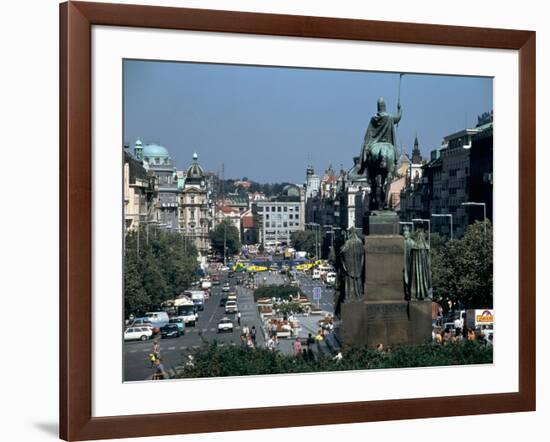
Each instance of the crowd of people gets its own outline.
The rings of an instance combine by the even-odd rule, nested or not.
[[[242,329],[242,332],[240,336],[240,342],[241,348],[245,348],[252,349],[256,347],[256,341],[257,331],[254,324],[250,329],[246,323]],[[239,320],[240,323],[240,317]]]
[[[450,343],[461,342],[466,340],[469,341],[477,341],[483,344],[492,344],[493,335],[488,333],[483,328],[477,331],[471,328],[464,328],[466,329],[456,328],[452,329],[448,327],[439,331],[433,331],[433,341],[438,344],[443,345]]]

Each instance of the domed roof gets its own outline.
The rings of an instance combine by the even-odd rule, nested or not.
[[[189,168],[188,167],[186,179],[189,180],[191,179],[200,180],[204,179],[205,175],[205,173],[203,169],[198,163],[198,157],[197,153],[193,153],[193,162]]]
[[[153,143],[149,144],[148,144],[143,147],[143,157],[146,158],[169,158],[169,153],[166,148],[160,145]]]
[[[282,191],[282,195],[287,196],[300,196],[300,192],[298,186],[291,184],[289,184],[284,186]]]

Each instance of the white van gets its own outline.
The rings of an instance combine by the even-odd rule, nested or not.
[[[186,291],[185,294],[190,297],[192,301],[197,308],[199,310],[203,310],[205,301],[206,300],[205,291],[201,290],[189,290],[191,291]]]
[[[158,327],[160,328],[169,323],[169,318],[168,313],[163,311],[158,311],[160,312],[147,312],[145,315],[150,321],[153,326]]]
[[[321,274],[320,270],[316,268],[316,269],[313,270],[312,279],[319,279],[321,278]]]
[[[326,276],[326,284],[330,286],[332,286],[335,284],[336,278],[336,273],[334,272],[328,272]]]

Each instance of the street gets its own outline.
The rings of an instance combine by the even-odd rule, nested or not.
[[[160,345],[160,355],[166,371],[172,374],[175,367],[185,362],[192,350],[200,347],[204,342],[216,340],[222,345],[239,345],[242,326],[246,325],[250,328],[255,325],[257,332],[257,346],[264,346],[264,337],[261,331],[261,323],[257,308],[253,300],[253,291],[240,286],[236,286],[238,307],[241,312],[241,327],[238,326],[236,314],[225,314],[225,309],[219,305],[222,294],[221,288],[224,282],[228,282],[233,286],[237,278],[228,278],[221,281],[221,285],[212,287],[210,298],[205,302],[204,310],[199,312],[199,319],[195,327],[186,327],[184,335],[177,338],[157,339]],[[125,381],[134,381],[149,380],[153,374],[154,370],[150,365],[149,356],[152,352],[153,340],[143,341],[128,341],[124,343],[124,364],[125,370],[124,377]],[[233,320],[234,332],[217,333],[219,322],[224,316]]]
[[[236,278],[229,278],[225,277],[220,281],[220,285],[212,287],[210,298],[204,303],[204,310],[199,312],[199,320],[194,327],[186,327],[184,335],[177,338],[156,338],[160,345],[160,355],[166,371],[171,375],[176,367],[186,362],[190,353],[201,346],[205,342],[211,342],[215,339],[221,346],[230,345],[235,346],[240,344],[240,334],[243,326],[256,327],[257,333],[256,343],[258,347],[263,347],[265,343],[265,337],[257,307],[253,297],[253,290],[236,284]],[[124,342],[124,381],[137,381],[150,380],[155,370],[150,365],[149,356],[152,352],[154,340],[143,341],[130,341]],[[333,289],[327,288],[322,281],[314,280],[303,274],[298,274],[297,278],[303,292],[316,308],[317,302],[313,300],[313,287],[321,287],[321,298],[318,306],[327,314],[333,314]],[[237,314],[225,314],[225,309],[219,305],[221,298],[227,294],[222,294],[222,286],[226,281],[237,289],[237,301],[239,310],[241,314],[241,326],[237,325]],[[323,317],[318,315],[304,316],[299,314],[300,326],[299,338],[306,338],[310,332],[313,336],[318,332],[319,328],[317,321]],[[255,282],[256,286],[269,285],[281,285],[286,283],[287,278],[274,271],[255,274]],[[218,322],[226,316],[233,321],[234,328],[233,332],[218,333]],[[280,339],[277,348],[280,352],[292,354],[292,339]],[[328,354],[332,354],[325,344],[322,349]]]

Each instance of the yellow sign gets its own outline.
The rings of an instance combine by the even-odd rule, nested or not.
[[[491,310],[485,310],[480,314],[476,314],[476,323],[483,324],[493,323],[494,321],[494,316]]]

